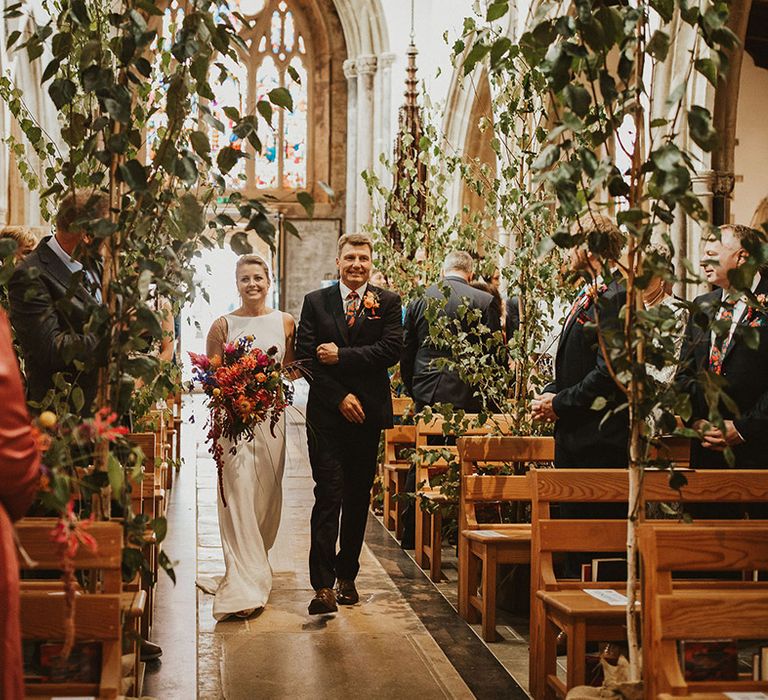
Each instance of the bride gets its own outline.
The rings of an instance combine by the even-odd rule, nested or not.
[[[213,614],[218,621],[232,615],[245,619],[266,605],[272,586],[272,574],[267,554],[274,543],[280,520],[282,504],[282,481],[285,458],[285,424],[283,416],[272,436],[267,423],[256,425],[254,441],[238,443],[234,454],[230,454],[230,445],[223,441],[224,455],[223,483],[227,507],[223,505],[220,493],[218,497],[218,517],[226,570],[224,577],[219,580],[199,578],[198,585],[205,591],[215,595]],[[244,336],[253,336],[255,346],[265,349],[275,345],[278,349],[276,360],[286,365],[294,360],[295,323],[291,315],[267,307],[266,302],[271,283],[271,275],[266,262],[259,256],[250,254],[239,257],[236,266],[236,284],[242,303],[238,309],[217,319],[208,333],[206,355],[222,357],[225,344]]]

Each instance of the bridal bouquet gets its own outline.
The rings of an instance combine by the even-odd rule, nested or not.
[[[207,441],[211,443],[209,449],[216,462],[222,503],[226,506],[222,477],[224,449],[220,443],[222,437],[231,441],[230,453],[234,454],[239,440],[254,440],[254,430],[257,425],[269,421],[270,432],[274,437],[274,429],[286,407],[291,404],[293,396],[293,386],[286,380],[283,366],[276,360],[277,348],[271,347],[265,351],[255,346],[253,336],[246,336],[225,345],[222,357],[189,352],[193,367],[193,383],[199,382],[207,396],[210,413]]]

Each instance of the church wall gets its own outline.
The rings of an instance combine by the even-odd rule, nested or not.
[[[736,128],[736,141],[734,161],[736,180],[731,207],[731,223],[749,224],[759,202],[768,195],[768,183],[765,176],[765,165],[768,161],[768,129],[765,116],[768,111],[768,70],[757,67],[749,54],[745,52],[742,65]]]

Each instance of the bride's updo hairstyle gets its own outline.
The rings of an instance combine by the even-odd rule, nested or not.
[[[254,264],[262,267],[267,278],[271,284],[272,278],[270,269],[266,261],[261,256],[254,254],[246,254],[239,257],[236,264],[236,279],[239,274],[240,268],[245,265]]]

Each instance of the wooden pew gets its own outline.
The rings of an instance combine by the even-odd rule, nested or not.
[[[625,590],[626,582],[593,583],[562,579],[556,576],[554,557],[561,553],[596,552],[624,554],[626,550],[627,523],[625,519],[552,519],[551,506],[555,503],[626,503],[628,499],[628,471],[621,469],[532,469],[530,473],[532,497],[532,527],[530,692],[534,698],[564,697],[568,689],[585,683],[585,654],[587,642],[622,640],[626,638],[624,606],[610,606],[584,592],[585,588]],[[562,629],[567,635],[567,676],[565,684],[556,676],[557,636]]]
[[[94,553],[81,545],[74,560],[75,570],[89,573],[90,587],[77,592],[75,606],[75,642],[90,641],[98,642],[101,648],[101,669],[98,684],[72,682],[27,684],[26,693],[31,696],[95,696],[101,698],[115,698],[123,695],[122,681],[121,610],[135,605],[141,607],[141,597],[129,596],[130,601],[122,594],[121,583],[122,528],[120,524],[109,522],[94,522],[87,530],[97,541],[97,549]],[[59,641],[65,638],[65,602],[61,582],[50,580],[40,582],[25,580],[22,585],[20,600],[22,639],[44,641]],[[20,542],[40,570],[60,569],[61,561],[59,547],[50,540],[50,533],[57,521],[47,518],[30,518],[21,520],[16,526]],[[21,569],[35,571],[22,562]],[[134,658],[134,664],[138,666],[138,652]]]
[[[737,586],[719,587],[705,581],[698,587],[694,581],[688,581],[682,588],[672,580],[673,571],[704,572],[768,570],[768,521],[758,525],[733,521],[727,524],[671,524],[647,523],[640,526],[640,539],[646,607],[650,608],[655,622],[648,636],[644,636],[645,696],[653,698],[661,693],[668,697],[710,698],[724,692],[768,692],[768,680],[756,681],[745,679],[734,681],[685,681],[676,646],[679,640],[707,640],[717,636],[736,640],[764,638],[768,630],[768,590],[764,587],[756,587],[747,582]]]
[[[482,636],[485,641],[496,641],[496,580],[498,564],[530,563],[531,523],[517,523],[503,524],[478,522],[477,509],[479,505],[509,501],[531,501],[531,492],[527,474],[501,474],[488,472],[501,466],[513,467],[533,462],[551,462],[554,458],[554,443],[551,437],[484,437],[458,438],[457,445],[461,466],[461,482],[459,520],[459,569],[458,590],[459,614],[470,623],[480,621],[482,625]]]
[[[415,561],[423,569],[428,569],[432,582],[439,582],[441,577],[442,519],[442,509],[450,505],[458,506],[458,502],[447,498],[431,481],[437,475],[446,473],[450,465],[443,457],[434,462],[424,458],[428,453],[435,450],[443,451],[458,461],[458,453],[455,445],[429,445],[430,437],[448,437],[444,431],[445,420],[440,416],[436,416],[428,423],[420,419],[416,426],[416,500],[414,509],[415,515]],[[508,426],[508,417],[501,415],[493,415],[485,425],[468,428],[461,433],[462,437],[484,435],[505,430]],[[465,417],[470,425],[476,423],[477,416],[468,413]],[[429,501],[433,506],[428,509],[423,506]]]
[[[628,498],[628,471],[607,469],[532,470],[533,524],[530,686],[533,697],[551,697],[550,688],[561,694],[575,683],[582,684],[583,665],[581,640],[568,639],[568,683],[564,686],[547,675],[545,667],[552,671],[556,659],[552,623],[584,624],[585,629],[611,618],[610,610],[596,611],[596,603],[578,589],[593,587],[625,590],[626,581],[595,584],[556,580],[552,558],[553,552],[604,551],[625,555],[626,520],[551,520],[550,503],[569,502],[626,502]],[[689,483],[680,490],[669,488],[669,471],[646,470],[640,497],[639,520],[645,518],[645,504],[650,502],[685,503],[719,502],[742,503],[768,501],[768,472],[756,470],[683,470]],[[620,635],[624,608],[616,608],[614,634]],[[649,612],[642,621],[645,629],[650,630],[654,622]],[[598,628],[594,634],[607,641],[613,638]],[[723,521],[700,521],[707,525],[717,525]],[[674,521],[660,520],[654,522],[665,526]],[[689,585],[686,580],[675,584],[682,588]],[[551,613],[548,621],[545,615],[545,608]],[[542,541],[537,542],[537,532],[541,533]],[[594,638],[588,632],[586,639]]]
[[[381,474],[383,493],[383,521],[388,530],[394,531],[397,539],[402,540],[402,514],[405,504],[398,496],[405,493],[405,485],[407,474],[411,465],[410,454],[404,456],[403,452],[415,447],[415,425],[407,425],[403,422],[413,415],[413,404],[410,398],[392,396],[392,403],[396,426],[384,431],[384,452],[381,467]]]

